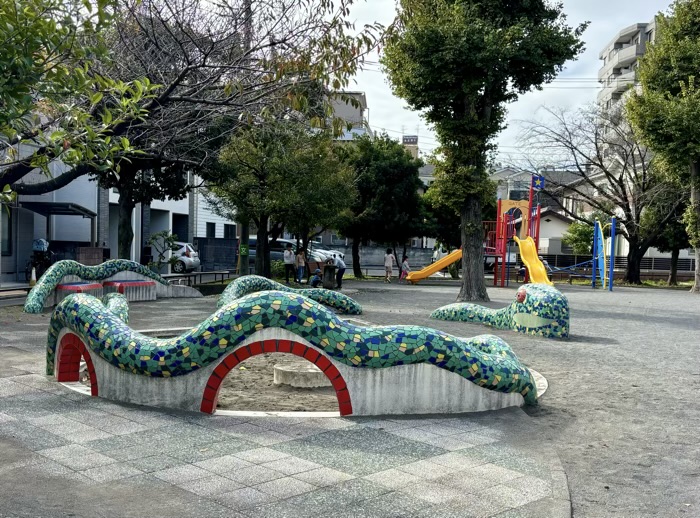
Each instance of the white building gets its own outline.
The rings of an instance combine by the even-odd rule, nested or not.
[[[24,281],[26,266],[31,257],[33,240],[42,238],[50,241],[50,249],[57,254],[57,259],[74,258],[76,247],[104,246],[104,257],[118,258],[118,223],[119,219],[118,196],[116,189],[102,189],[86,175],[76,179],[66,186],[53,192],[36,196],[19,196],[16,205],[2,214],[2,258],[0,274],[0,282]],[[196,238],[236,238],[237,229],[235,223],[213,214],[200,190],[196,189],[181,200],[154,201],[148,206],[137,205],[132,214],[132,225],[134,237],[129,258],[136,261],[143,260],[143,249],[151,234],[165,230],[177,235],[179,241],[193,243]],[[47,177],[39,173],[32,173],[22,180],[26,183],[36,183],[46,181]],[[67,169],[65,165],[58,162],[51,165],[52,175],[59,175]]]
[[[598,95],[598,103],[606,108],[610,108],[614,103],[621,99],[625,92],[636,83],[636,71],[639,64],[639,59],[645,54],[647,43],[654,41],[656,30],[656,23],[654,21],[647,23],[638,23],[621,30],[605,47],[598,55],[603,64],[598,73],[598,80],[604,86]]]

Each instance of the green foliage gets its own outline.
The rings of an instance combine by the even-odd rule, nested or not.
[[[425,119],[434,127],[441,145],[442,163],[436,172],[436,194],[442,204],[460,210],[465,254],[475,255],[470,260],[475,265],[481,264],[481,204],[494,190],[487,178],[488,154],[494,148],[493,139],[504,126],[507,103],[517,100],[517,96],[552,80],[567,60],[575,58],[584,48],[580,36],[587,24],[574,29],[568,26],[560,4],[552,5],[542,0],[514,2],[475,0],[400,0],[398,19],[388,38],[381,61],[389,76],[394,93],[407,101],[411,108],[421,111]],[[460,300],[488,299],[480,268],[464,268],[470,273],[464,277]]]
[[[155,261],[149,262],[148,266],[157,270],[160,270],[164,265],[177,263],[177,258],[173,257],[167,258],[167,252],[175,250],[179,247],[175,244],[178,239],[178,235],[172,234],[168,230],[164,230],[151,235],[147,242],[147,243],[156,253],[154,255]]]
[[[259,245],[267,241],[269,222],[277,237],[285,227],[307,239],[319,227],[331,227],[347,209],[355,196],[352,171],[342,160],[335,148],[331,136],[325,132],[312,133],[302,124],[286,121],[267,120],[264,124],[255,125],[237,133],[221,153],[219,163],[207,173],[210,194],[207,199],[216,213],[228,218],[249,218],[257,228],[256,270],[262,275],[269,261],[266,250]]]
[[[541,0],[525,2],[430,0],[401,0],[398,22],[385,48],[382,62],[389,75],[395,94],[405,99],[413,109],[423,111],[426,120],[434,125],[443,146],[458,148],[457,166],[483,166],[484,155],[492,138],[502,129],[506,104],[515,100],[517,96],[552,80],[562,68],[565,61],[573,58],[583,50],[583,44],[579,38],[586,25],[573,29],[566,25],[560,5],[552,6]],[[463,156],[469,156],[474,163],[462,163]]]
[[[654,44],[650,45],[640,64],[638,75],[642,87],[641,92],[636,92],[626,104],[629,117],[643,141],[664,160],[675,165],[682,172],[678,175],[688,191],[694,192],[693,199],[684,217],[691,243],[700,245],[700,146],[700,88],[695,84],[700,66],[700,0],[677,0],[673,5],[669,17],[657,16],[657,37]]]
[[[585,223],[578,221],[574,221],[569,227],[562,237],[562,242],[573,248],[573,254],[579,256],[590,256],[594,237],[594,226],[589,223]]]
[[[440,197],[437,190],[431,185],[426,192],[423,198],[426,211],[424,235],[435,238],[439,242],[451,250],[459,248],[461,244],[460,216],[458,211],[446,205],[440,203]]]
[[[87,163],[103,171],[115,166],[120,155],[133,151],[127,139],[112,139],[114,127],[123,122],[143,117],[146,111],[139,107],[141,100],[152,97],[153,86],[147,80],[119,81],[98,74],[90,64],[92,60],[107,59],[101,35],[111,20],[111,2],[107,0],[90,1],[62,0],[10,0],[0,5],[0,38],[3,42],[0,60],[0,149],[6,156],[2,177],[11,184],[37,166],[47,172],[49,163],[56,158],[69,165]],[[20,156],[17,144],[31,144],[34,151],[27,154],[25,146]]]
[[[284,278],[285,274],[285,270],[284,261],[276,260],[271,261],[271,277],[274,278],[280,279]]]
[[[605,237],[609,237],[610,233],[609,227],[605,228],[610,219],[610,214],[614,214],[614,209],[610,208],[609,210],[596,210],[585,218],[585,221],[574,221],[569,227],[562,237],[562,242],[567,245],[572,247],[574,255],[581,256],[590,256],[592,252],[592,248],[594,236],[594,226],[596,220],[600,222],[602,227],[604,227],[603,232]]]
[[[399,142],[384,134],[372,139],[365,136],[353,141],[353,147],[345,151],[354,169],[356,186],[358,193],[345,217],[340,222],[338,229],[344,235],[356,240],[365,242],[370,240],[381,243],[404,243],[413,236],[419,234],[422,228],[423,213],[418,189],[422,187],[418,172],[423,162],[413,158]]]

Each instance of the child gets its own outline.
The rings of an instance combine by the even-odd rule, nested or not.
[[[384,257],[385,275],[384,283],[391,283],[392,269],[393,265],[397,262],[391,248],[387,248],[386,253]]]
[[[406,278],[411,270],[408,261],[408,256],[404,254],[402,261],[400,277],[399,282],[406,279]]]
[[[321,270],[317,268],[314,272],[314,276],[311,278],[310,283],[311,287],[315,288],[319,287],[322,283],[321,272]]]
[[[297,271],[296,276],[296,282],[301,285],[304,275],[306,261],[306,259],[303,249],[299,248],[296,255],[295,262]]]

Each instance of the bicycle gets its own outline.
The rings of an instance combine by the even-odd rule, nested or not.
[[[54,253],[49,251],[35,251],[25,265],[25,278],[26,282],[30,282],[31,279],[32,269],[36,270],[37,281],[54,262]]]

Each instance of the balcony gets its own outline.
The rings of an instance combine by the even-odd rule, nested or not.
[[[598,96],[599,100],[606,99],[616,94],[621,95],[625,93],[629,88],[635,84],[636,78],[636,72],[633,70],[623,74],[612,76],[606,81],[602,81],[603,87]]]
[[[601,81],[607,79],[610,75],[613,69],[628,67],[634,63],[644,54],[645,48],[644,44],[632,44],[618,50],[612,54],[606,65],[599,70],[598,76]]]

